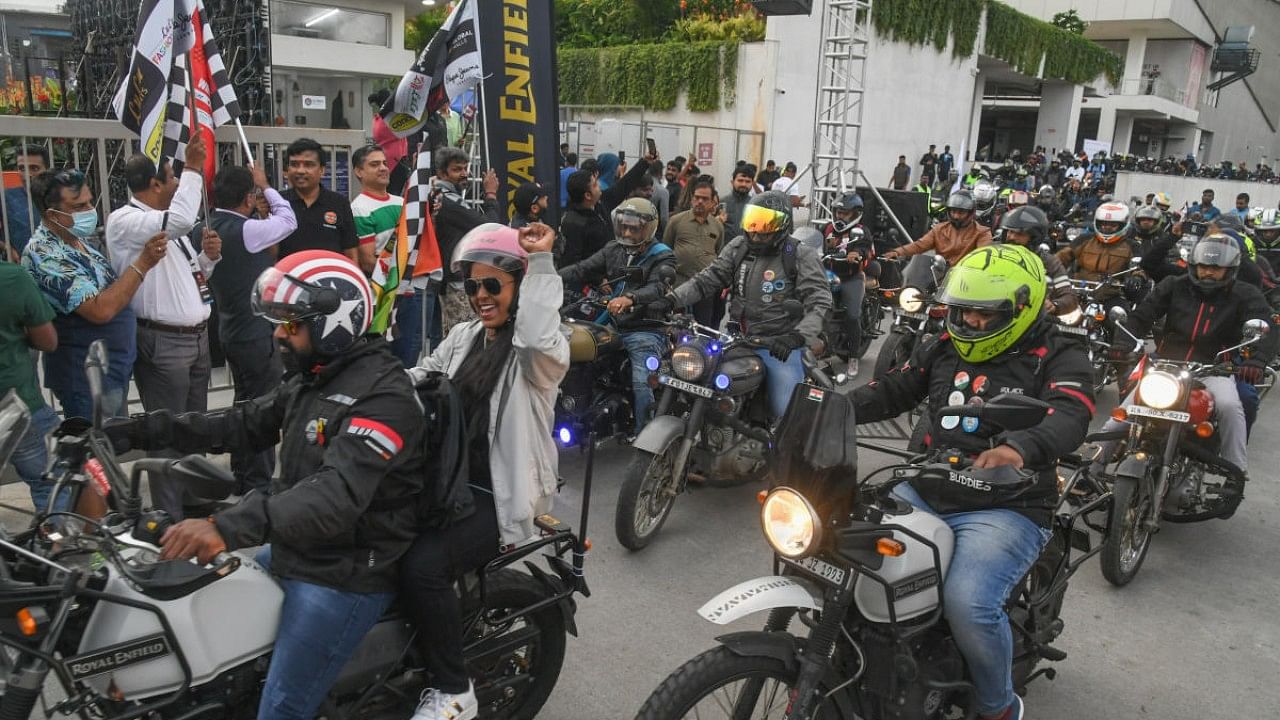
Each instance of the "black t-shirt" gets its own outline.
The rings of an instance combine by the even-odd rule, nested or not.
[[[490,447],[489,438],[490,388],[463,387],[459,389],[465,402],[464,415],[467,425],[469,462],[468,467],[469,476],[468,482],[473,488],[492,493],[492,479],[489,462]],[[462,377],[470,364],[477,362],[486,350],[485,341],[486,332],[482,330],[477,335],[454,377]]]
[[[297,219],[297,229],[279,244],[279,254],[281,258],[299,251],[315,249],[327,250],[340,253],[358,246],[355,224],[349,200],[335,192],[322,188],[315,202],[308,207],[295,190],[291,188],[281,194],[289,202]]]

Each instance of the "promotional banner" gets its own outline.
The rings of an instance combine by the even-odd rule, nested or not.
[[[525,182],[537,182],[549,191],[551,198],[558,197],[559,153],[556,60],[553,19],[554,3],[541,0],[491,0],[477,6],[481,55],[485,76],[482,98],[482,110],[487,136],[487,166],[495,169],[502,183],[500,198],[504,214],[510,217],[513,191]],[[558,227],[558,203],[552,202],[543,221]]]
[[[451,12],[400,82],[395,93],[380,111],[388,127],[399,137],[406,137],[420,130],[426,124],[429,114],[473,87],[481,78],[480,52],[477,46],[475,28],[476,11],[475,3],[462,0]]]

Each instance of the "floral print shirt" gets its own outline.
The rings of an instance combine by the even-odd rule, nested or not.
[[[44,296],[58,313],[70,315],[84,302],[95,296],[116,281],[117,275],[104,255],[88,243],[84,243],[85,252],[81,252],[61,240],[42,224],[34,232],[22,255],[22,264],[34,277]]]

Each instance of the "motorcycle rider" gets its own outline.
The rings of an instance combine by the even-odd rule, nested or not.
[[[657,211],[646,199],[630,198],[611,213],[615,239],[591,256],[576,264],[560,269],[559,274],[567,287],[578,287],[625,275],[630,268],[637,267],[643,271],[643,281],[630,287],[626,281],[613,285],[607,309],[619,331],[630,358],[634,398],[635,432],[639,433],[647,420],[647,411],[655,397],[647,381],[650,372],[644,363],[649,356],[663,357],[666,345],[665,336],[639,312],[649,303],[664,296],[674,284],[676,273],[676,259],[670,247],[656,240]]]
[[[468,482],[474,498],[474,511],[442,528],[427,529],[420,533],[403,559],[401,575],[402,606],[417,628],[417,641],[433,685],[422,693],[413,720],[470,720],[478,716],[478,702],[463,660],[464,626],[454,582],[464,573],[483,567],[506,547],[513,547],[537,535],[535,518],[549,511],[557,488],[558,457],[552,434],[556,396],[569,365],[569,343],[560,331],[558,310],[565,290],[551,258],[556,231],[539,223],[519,230],[489,223],[472,230],[460,241],[451,262],[453,272],[461,278],[477,319],[454,327],[438,348],[408,373],[417,383],[433,371],[448,374],[464,400],[468,439]]]
[[[975,202],[973,196],[966,191],[961,190],[950,194],[947,203],[948,222],[937,224],[918,240],[890,250],[881,256],[886,260],[898,257],[909,257],[933,249],[947,260],[948,264],[953,265],[974,248],[992,244],[992,235],[988,228],[977,223],[975,217]]]
[[[1104,203],[1095,211],[1093,229],[1078,237],[1074,243],[1058,252],[1057,257],[1066,266],[1072,277],[1092,281],[1098,281],[1127,268],[1131,258],[1137,256],[1137,245],[1129,236],[1130,209],[1124,203]]]
[[[1071,285],[1069,276],[1061,262],[1050,252],[1041,246],[1048,239],[1049,224],[1044,212],[1038,207],[1024,206],[1012,209],[1005,216],[1001,224],[999,242],[1013,244],[1029,249],[1040,258],[1045,268],[1049,289],[1045,302],[1045,309],[1052,315],[1064,315],[1078,308],[1078,298]]]
[[[186,520],[168,528],[161,537],[162,559],[196,558],[205,564],[224,551],[269,544],[258,557],[285,589],[279,629],[256,717],[263,719],[311,720],[349,656],[392,601],[397,585],[397,564],[414,539],[417,523],[414,499],[423,486],[423,417],[408,376],[384,339],[365,335],[373,315],[373,292],[357,264],[331,251],[309,250],[289,255],[261,274],[252,291],[253,310],[275,325],[274,337],[288,373],[283,384],[266,395],[223,410],[178,415],[162,410],[109,422],[106,430],[118,452],[133,448],[194,452],[263,451],[280,443],[280,476],[273,480],[270,495],[251,490],[238,503],[207,518]]]
[[[840,292],[845,312],[845,336],[850,354],[855,353],[861,342],[862,333],[861,320],[861,307],[869,277],[873,283],[879,274],[879,264],[874,259],[874,248],[860,222],[864,206],[862,198],[857,193],[849,193],[844,195],[832,205],[834,219],[823,230],[826,253],[834,252],[843,245],[847,262],[835,262],[830,266],[840,280]],[[856,375],[858,370],[857,358],[850,358],[846,373],[850,376]]]
[[[1052,185],[1045,185],[1040,187],[1035,197],[1035,205],[1045,213],[1047,220],[1051,223],[1056,220],[1057,214],[1058,194]]]
[[[1135,337],[1142,338],[1163,318],[1162,330],[1156,341],[1156,354],[1170,359],[1213,363],[1221,350],[1242,342],[1242,329],[1247,320],[1262,319],[1270,325],[1271,311],[1257,286],[1236,281],[1243,254],[1236,240],[1221,234],[1212,234],[1200,239],[1191,250],[1187,274],[1167,277],[1130,314],[1124,325]],[[1272,331],[1251,349],[1249,357],[1236,366],[1235,378],[1211,376],[1200,379],[1214,398],[1218,416],[1222,458],[1248,472],[1246,414],[1236,380],[1255,386],[1262,380],[1266,366],[1275,355],[1280,336]],[[1133,360],[1127,349],[1118,348],[1112,351],[1116,357],[1128,361]],[[1123,423],[1112,419],[1103,430],[1122,429]],[[1243,495],[1243,486],[1235,485],[1232,489]],[[1133,403],[1132,393],[1120,406]],[[1126,344],[1119,339],[1126,336],[1118,332],[1117,343]],[[1106,458],[1110,451],[1109,445],[1101,457]]]
[[[974,510],[942,514],[931,507],[956,492],[956,488],[917,483],[899,485],[893,492],[920,509],[940,516],[955,532],[955,550],[943,589],[943,609],[975,687],[976,709],[981,718],[1022,719],[1023,707],[1012,686],[1013,637],[1004,608],[1009,593],[1035,561],[1051,534],[1050,525],[1058,498],[1056,460],[1075,450],[1084,437],[1095,408],[1090,365],[1082,347],[1056,332],[1043,309],[1047,286],[1043,264],[1030,249],[1007,244],[978,248],[967,255],[950,270],[937,300],[948,308],[947,333],[931,338],[916,349],[908,363],[853,391],[857,422],[878,422],[906,412],[928,398],[926,445],[932,450],[953,449],[974,457],[973,468],[984,469],[1004,466],[1035,471],[1034,485],[1012,497],[984,496]],[[1010,391],[1047,401],[1053,409],[1037,427],[1005,432],[938,414],[945,405],[976,404]]]
[[[780,418],[784,415],[793,387],[804,379],[802,348],[815,345],[833,303],[828,280],[815,249],[797,242],[790,236],[793,225],[790,197],[779,191],[768,191],[753,197],[744,210],[741,225],[744,234],[728,242],[710,265],[650,306],[652,312],[663,312],[677,306],[688,306],[730,289],[729,316],[744,335],[767,338],[768,346],[755,350],[766,366],[770,417]],[[802,302],[804,315],[798,319],[785,305],[794,300]]]
[[[1280,286],[1280,210],[1273,208],[1266,208],[1257,214],[1253,224],[1254,235],[1258,252],[1258,263],[1264,270],[1268,289]]]

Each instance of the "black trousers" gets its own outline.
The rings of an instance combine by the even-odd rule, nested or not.
[[[454,694],[466,692],[469,686],[463,655],[462,614],[454,583],[465,573],[482,567],[498,555],[500,537],[492,495],[477,491],[475,495],[475,513],[448,528],[421,533],[401,561],[401,606],[417,627],[417,642],[431,677],[431,686],[445,693]]]
[[[283,367],[279,352],[271,336],[269,335],[254,340],[222,343],[234,385],[234,402],[239,403],[254,399],[270,392],[280,385],[283,373]],[[276,462],[275,449],[258,453],[242,452],[232,453],[231,467],[238,483],[238,491],[242,494],[252,489],[268,493]]]

